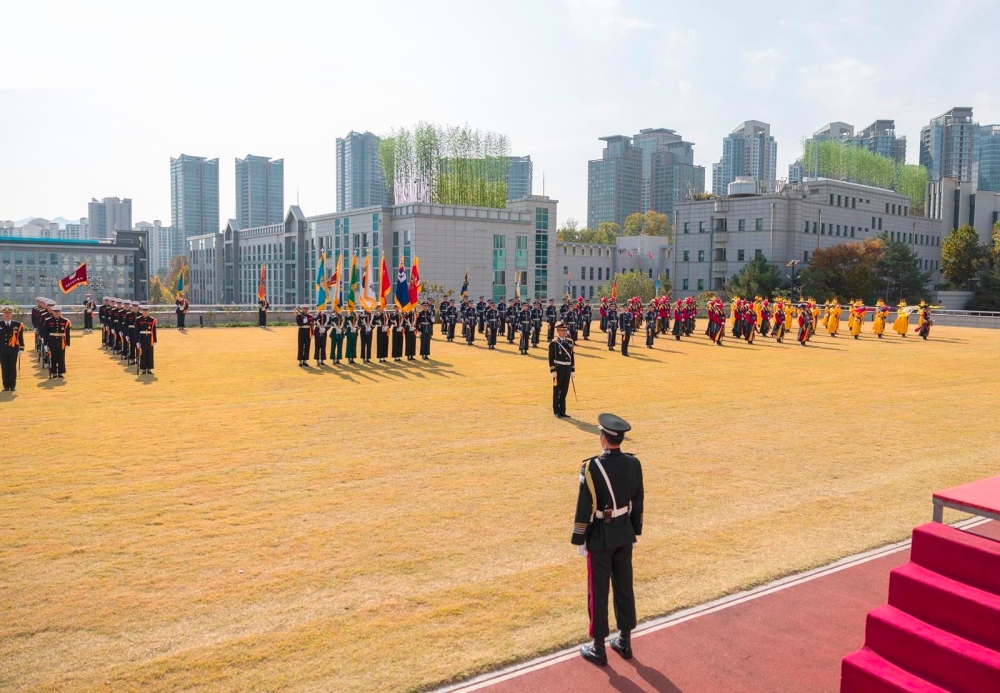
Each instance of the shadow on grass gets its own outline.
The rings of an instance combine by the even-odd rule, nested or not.
[[[597,425],[576,419],[571,416],[567,416],[559,420],[570,424],[584,432],[595,435],[599,435],[599,429]]]
[[[144,385],[148,385],[158,381],[158,378],[154,374],[150,373],[151,374],[141,374],[136,376],[135,381],[136,382]]]
[[[46,377],[46,379],[38,382],[37,387],[45,389],[55,389],[66,385],[66,380],[63,378],[55,378],[55,379]]]
[[[0,391],[0,402],[5,402],[14,400],[17,396],[17,392],[5,391]]]

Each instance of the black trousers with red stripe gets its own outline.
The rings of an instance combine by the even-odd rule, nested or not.
[[[605,639],[609,634],[608,608],[609,582],[613,593],[613,603],[617,627],[621,631],[632,631],[636,626],[636,613],[633,586],[632,545],[611,550],[591,552],[587,553],[588,567],[588,610],[590,617],[590,626],[589,635],[596,639]]]

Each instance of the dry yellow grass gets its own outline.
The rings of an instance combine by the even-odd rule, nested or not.
[[[97,334],[77,339],[70,351],[68,379],[53,386],[26,363],[17,397],[0,399],[5,431],[0,539],[0,689],[201,689],[404,690],[426,687],[576,642],[586,637],[585,568],[569,541],[580,461],[599,448],[591,424],[602,410],[620,414],[635,426],[626,446],[643,460],[646,485],[646,529],[635,555],[639,618],[649,618],[901,538],[931,515],[930,491],[997,473],[1000,331],[935,327],[931,340],[817,338],[809,349],[767,341],[715,348],[704,339],[660,340],[652,353],[639,346],[629,360],[592,342],[580,344],[576,403],[570,394],[570,422],[551,417],[550,382],[541,349],[524,358],[503,341],[497,352],[434,340],[434,362],[304,371],[294,364],[294,329],[252,329],[161,331],[155,382],[142,382],[99,349]]]

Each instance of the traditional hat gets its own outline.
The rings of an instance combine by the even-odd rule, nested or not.
[[[613,434],[617,436],[624,435],[627,431],[631,430],[631,425],[621,418],[615,415],[608,413],[601,413],[598,418],[599,430],[605,432]]]

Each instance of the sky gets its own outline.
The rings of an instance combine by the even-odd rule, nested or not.
[[[602,137],[652,127],[670,127],[695,144],[695,163],[705,167],[707,187],[725,135],[746,119],[768,122],[777,141],[779,178],[801,152],[801,139],[830,121],[845,121],[860,129],[880,118],[891,118],[908,140],[908,162],[917,163],[920,126],[953,106],[972,106],[980,124],[1000,123],[1000,85],[994,72],[1000,3],[983,0],[898,1],[817,3],[637,0],[463,0],[333,2],[195,2],[148,3],[96,1],[5,4],[4,60],[0,61],[0,219],[85,217],[90,198],[130,197],[134,221],[170,220],[169,158],[183,153],[220,159],[220,226],[234,213],[234,159],[249,154],[285,159],[285,207],[298,202],[307,216],[335,211],[335,139],[353,130],[382,134],[423,120],[507,133],[515,155],[532,155],[535,191],[560,201],[559,220],[586,220],[587,160],[601,158]]]

